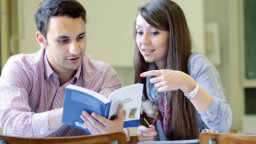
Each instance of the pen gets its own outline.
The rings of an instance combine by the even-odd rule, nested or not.
[[[149,128],[150,126],[150,125],[148,121],[147,121],[145,117],[144,120],[146,123]]]

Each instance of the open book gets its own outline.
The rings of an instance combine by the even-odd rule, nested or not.
[[[143,84],[135,84],[124,87],[114,91],[109,95],[108,99],[100,94],[88,89],[73,85],[69,84],[66,88],[63,111],[62,123],[78,128],[90,133],[84,124],[83,120],[79,117],[81,116],[83,109],[90,113],[94,112],[109,119],[113,119],[116,116],[119,105],[123,104],[124,106],[123,108],[125,116],[124,127],[135,127],[139,126],[140,114],[141,104],[142,98]]]

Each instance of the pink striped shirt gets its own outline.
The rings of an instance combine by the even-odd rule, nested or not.
[[[33,54],[21,54],[13,56],[8,60],[3,69],[0,80],[0,125],[3,134],[8,135],[27,137],[61,136],[65,136],[82,135],[87,133],[66,125],[64,125],[56,131],[49,130],[48,121],[48,116],[49,110],[57,109],[62,107],[64,98],[65,88],[68,84],[73,84],[93,90],[107,97],[113,91],[121,87],[119,79],[116,72],[110,65],[100,61],[96,61],[87,54],[85,54],[84,61],[73,78],[68,82],[61,86],[59,82],[59,77],[52,69],[49,64],[45,54],[45,50],[43,49]]]

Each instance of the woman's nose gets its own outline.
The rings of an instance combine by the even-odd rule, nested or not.
[[[145,44],[151,43],[150,42],[151,38],[150,37],[148,34],[144,34],[141,39],[141,42]]]

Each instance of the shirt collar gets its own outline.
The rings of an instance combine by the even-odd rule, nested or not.
[[[51,67],[47,58],[46,53],[45,51],[44,56],[44,60],[45,74],[46,78],[49,79],[50,77],[54,72]]]
[[[70,82],[73,84],[75,84],[79,77],[80,76],[82,64],[81,64],[78,69],[75,75],[74,76],[73,80]]]

